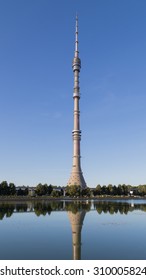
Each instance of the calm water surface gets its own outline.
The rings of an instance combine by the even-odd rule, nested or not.
[[[112,201],[76,202],[54,201],[48,202],[44,201],[16,203],[11,202],[0,203],[0,259],[53,259],[51,260],[83,259],[146,259],[146,244],[145,240],[146,232],[146,200],[131,200],[127,201]]]

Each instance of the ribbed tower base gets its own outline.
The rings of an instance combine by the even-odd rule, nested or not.
[[[69,186],[73,185],[77,185],[81,187],[82,188],[87,188],[87,186],[83,176],[82,172],[72,172],[70,177],[68,183]]]

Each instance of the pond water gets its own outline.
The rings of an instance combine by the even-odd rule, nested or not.
[[[13,259],[23,259],[58,260],[81,259],[85,260],[102,259],[100,260],[109,259],[146,259],[146,244],[145,240],[146,232],[146,200],[127,200],[109,201],[71,201],[49,201],[15,202],[0,202],[0,260]]]

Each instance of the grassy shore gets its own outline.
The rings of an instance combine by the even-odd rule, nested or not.
[[[62,196],[60,197],[42,196],[30,197],[32,196],[0,196],[0,202],[7,201],[21,202],[24,201],[45,201],[43,200],[50,201],[54,201],[52,200],[60,201],[64,200],[71,201],[75,201],[96,200],[131,200],[146,200],[146,196],[142,197],[138,196],[105,196],[87,197],[67,197]]]

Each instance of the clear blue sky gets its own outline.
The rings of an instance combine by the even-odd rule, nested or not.
[[[0,0],[0,7],[0,182],[4,180],[20,185],[27,185],[34,186],[39,182],[57,185],[66,185],[70,175],[72,164],[72,140],[73,118],[73,86],[72,59],[74,55],[74,48],[75,16],[77,10],[79,18],[79,47],[82,66],[80,77],[81,94],[80,105],[82,138],[81,142],[82,168],[84,176],[88,186],[94,187],[98,184],[116,184],[123,183],[136,185],[146,183],[146,0],[28,0]]]

